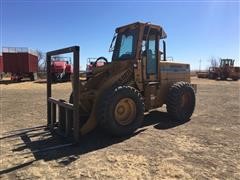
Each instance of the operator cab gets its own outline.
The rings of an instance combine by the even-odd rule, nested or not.
[[[154,25],[147,23],[143,23],[138,22],[131,24],[117,28],[110,47],[109,52],[113,51],[112,60],[112,61],[127,60],[136,60],[141,57],[138,55],[148,55],[150,62],[153,58],[153,61],[158,59],[157,55],[159,54],[160,55],[165,53],[163,52],[157,52],[161,50],[159,50],[159,40],[167,37],[166,34],[163,29],[159,26]],[[141,47],[143,48],[139,48],[139,44]],[[165,49],[165,45],[163,45],[164,47]]]
[[[148,23],[141,23],[139,22],[120,27],[116,29],[115,34],[110,47],[110,51],[113,51],[112,62],[126,61],[130,61],[134,65],[138,72],[142,72],[142,76],[139,81],[151,82],[150,81],[154,82],[159,81],[158,70],[159,72],[159,61],[166,61],[166,45],[164,40],[162,48],[164,48],[160,49],[160,41],[167,37],[167,36],[162,27]]]
[[[140,62],[144,69],[138,70],[143,72],[143,81],[158,81],[158,77],[159,63],[160,60],[166,61],[166,48],[165,41],[163,41],[163,47],[164,48],[160,49],[160,40],[161,40],[167,37],[166,33],[161,26],[154,25],[149,23],[142,23],[138,22],[131,24],[116,28],[115,33],[110,46],[109,51],[112,52],[112,63],[116,63],[123,62],[118,65],[120,66],[127,61],[133,65],[134,68]],[[108,60],[103,57],[99,57],[95,62],[93,68],[93,72],[98,72],[105,67],[97,67],[96,64],[100,61],[105,61],[104,66],[108,65]]]
[[[230,59],[221,59],[220,63],[220,67],[225,67],[226,66],[233,67],[234,65],[234,60]]]
[[[163,51],[160,50],[159,45],[159,41],[167,37],[167,36],[162,27],[154,25],[147,23],[143,23],[137,22],[132,24],[131,24],[117,28],[116,30],[109,49],[109,52],[113,52],[112,55],[112,62],[117,61],[127,60],[131,60],[136,61],[144,56],[147,56],[149,68],[149,72],[153,72],[152,68],[155,68],[158,60],[166,60],[165,46],[165,42],[163,40]],[[94,64],[95,64],[99,61],[104,61],[108,65],[108,60],[104,57],[98,57]],[[163,56],[161,59],[161,54]]]

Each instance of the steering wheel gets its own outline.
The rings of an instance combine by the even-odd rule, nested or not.
[[[104,57],[100,57],[98,58],[97,58],[93,65],[93,67],[97,67],[97,65],[98,61],[102,60],[105,61],[106,65],[108,62],[108,60]]]

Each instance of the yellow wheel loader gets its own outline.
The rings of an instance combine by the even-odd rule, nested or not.
[[[166,104],[167,110],[171,117],[177,121],[187,121],[191,116],[195,107],[195,99],[196,85],[190,84],[190,64],[171,62],[166,61],[166,44],[164,40],[167,36],[165,32],[161,26],[145,23],[138,22],[131,24],[116,28],[115,33],[110,48],[112,52],[112,58],[110,63],[105,57],[98,58],[93,65],[91,76],[85,80],[79,80],[79,47],[75,46],[54,51],[47,52],[47,69],[48,73],[47,84],[48,126],[53,130],[57,128],[61,130],[65,136],[73,135],[77,142],[80,135],[84,135],[92,130],[98,125],[106,132],[115,136],[123,136],[131,134],[140,127],[144,118],[144,113],[162,106]],[[51,96],[51,78],[50,74],[51,56],[59,54],[68,53],[73,51],[74,63],[74,73],[72,79],[72,84],[73,90],[68,102],[56,99]],[[100,67],[96,65],[101,58],[105,61],[104,65]],[[58,111],[58,119],[55,118]]]

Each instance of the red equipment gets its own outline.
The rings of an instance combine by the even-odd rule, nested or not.
[[[88,58],[88,63],[86,69],[86,76],[88,80],[90,77],[91,77],[93,69],[95,68],[93,67],[99,67],[103,66],[107,63],[107,59],[103,57],[98,57],[100,58]]]
[[[52,78],[54,82],[61,81],[69,81],[70,79],[70,77],[73,72],[73,67],[70,63],[69,65],[69,61],[71,61],[71,59],[66,57],[52,57],[53,60],[51,64],[51,70]]]
[[[5,47],[3,49],[3,64],[4,64],[3,68],[3,72],[7,73],[11,73],[11,80],[16,80],[18,81],[25,77],[29,77],[33,82],[37,77],[38,63],[38,58],[36,52],[33,51],[27,48],[6,47]]]

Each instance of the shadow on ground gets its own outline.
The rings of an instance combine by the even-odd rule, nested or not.
[[[168,113],[164,112],[156,111],[151,111],[149,114],[145,115],[144,122],[143,121],[143,126],[154,125],[154,128],[162,130],[164,130],[176,127],[186,123],[189,121],[190,121],[190,119],[186,121],[180,121],[182,122],[175,121],[170,117]]]
[[[28,82],[32,82],[29,80],[24,80],[26,79],[18,81],[10,80],[0,80],[0,84],[6,84],[4,85],[13,84],[21,83]]]
[[[47,80],[45,79],[41,79],[34,81],[34,83],[41,84],[46,84],[47,82]],[[70,82],[70,80],[63,80],[59,81],[61,80],[53,82],[51,83],[54,84],[63,83]]]
[[[47,80],[45,79],[39,79],[35,81],[34,82],[34,83],[41,84],[46,84],[47,82]]]
[[[35,161],[41,160],[48,161],[53,160],[57,160],[59,164],[67,165],[78,159],[80,155],[84,154],[113,145],[114,144],[122,142],[127,139],[131,138],[144,131],[147,129],[147,126],[153,126],[157,129],[162,130],[173,128],[187,122],[178,123],[172,120],[166,112],[153,111],[145,115],[144,121],[142,126],[140,129],[130,136],[120,138],[112,137],[102,132],[100,128],[97,128],[92,132],[84,136],[80,140],[79,145],[74,145],[70,139],[64,138],[54,133],[51,133],[45,129],[44,130],[45,126],[40,126],[36,127],[17,130],[5,133],[8,134],[0,138],[0,140],[14,141],[15,138],[20,138],[23,142],[18,144],[14,144],[14,149],[11,150],[18,155],[22,155],[33,154],[35,160],[22,164],[0,171],[0,175],[3,174],[8,173],[27,166],[31,164]],[[36,139],[38,140],[31,140]]]

